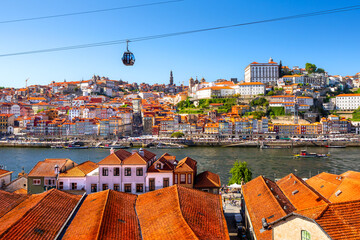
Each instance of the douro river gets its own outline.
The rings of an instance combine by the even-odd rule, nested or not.
[[[230,176],[229,172],[234,162],[238,159],[242,161],[247,161],[253,173],[253,177],[260,175],[264,175],[270,179],[281,178],[292,172],[304,178],[315,175],[324,171],[339,174],[349,170],[360,171],[360,148],[341,148],[337,149],[317,148],[307,148],[308,152],[325,153],[331,153],[330,157],[326,158],[310,158],[296,159],[292,156],[300,152],[301,148],[287,149],[271,149],[243,148],[198,147],[191,147],[183,149],[147,149],[160,156],[166,152],[177,157],[177,161],[187,156],[192,158],[198,162],[198,173],[207,170],[219,174],[221,178],[222,184],[226,184]],[[46,158],[69,158],[77,163],[81,163],[88,160],[98,162],[110,154],[108,149],[77,149],[68,150],[64,149],[30,148],[0,148],[0,165],[5,165],[7,170],[14,171],[13,180],[24,166],[25,172],[29,172],[35,165],[38,161],[42,161]]]

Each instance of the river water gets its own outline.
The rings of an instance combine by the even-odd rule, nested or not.
[[[271,179],[277,178],[281,178],[292,172],[301,177],[307,178],[324,171],[332,173],[341,173],[349,170],[360,171],[360,163],[359,159],[360,153],[360,148],[342,148],[338,149],[314,148],[307,148],[308,152],[327,153],[332,155],[328,158],[318,158],[294,159],[292,154],[297,154],[301,149],[297,148],[291,149],[268,149],[246,148],[197,147],[191,147],[183,149],[147,149],[160,156],[166,152],[177,157],[177,161],[187,156],[192,158],[198,162],[198,173],[207,170],[219,174],[221,178],[222,184],[226,184],[230,176],[229,172],[234,162],[238,159],[242,161],[247,161],[253,173],[253,177],[263,175]],[[81,163],[88,160],[98,162],[109,154],[109,149],[73,149],[69,150],[65,149],[29,148],[0,148],[0,165],[5,165],[7,170],[14,171],[13,177],[14,179],[24,166],[25,172],[29,172],[38,161],[42,161],[46,158],[69,158],[77,163]]]

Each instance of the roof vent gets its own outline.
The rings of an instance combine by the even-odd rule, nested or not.
[[[298,190],[294,190],[292,193],[292,195],[294,195],[298,193],[299,191]]]
[[[290,175],[289,178],[290,179],[293,177]]]
[[[273,188],[269,188],[271,189],[272,192],[273,190]]]
[[[269,226],[267,222],[266,218],[262,218],[262,225],[263,229],[268,229]]]
[[[298,182],[295,180],[294,183],[294,185]]]
[[[37,228],[35,228],[34,231],[36,233],[42,235],[45,231],[41,229]]]
[[[284,206],[284,210],[288,209],[287,208],[287,206]]]
[[[261,196],[261,192],[260,194],[257,195],[260,196]]]
[[[119,219],[118,220],[119,222],[124,223],[125,223],[125,220]]]
[[[343,191],[339,190],[335,193],[336,197],[338,197],[342,192]]]
[[[140,148],[139,151],[139,155],[142,155],[140,156],[144,157],[144,152],[143,148]]]
[[[320,188],[323,188],[324,186],[325,185],[321,185]]]
[[[268,180],[266,180],[266,183],[268,183]]]

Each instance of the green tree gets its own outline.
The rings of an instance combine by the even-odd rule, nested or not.
[[[234,164],[230,171],[233,177],[229,178],[229,182],[228,184],[230,185],[234,183],[241,184],[242,179],[245,183],[250,181],[252,178],[252,172],[248,165],[246,161],[243,162],[239,160],[237,160]]]
[[[325,73],[325,70],[322,68],[318,68],[316,71],[316,73]]]
[[[171,134],[171,138],[179,138],[184,137],[184,133],[180,132],[175,132]]]
[[[307,63],[306,63],[305,67],[306,71],[310,74],[315,72],[317,68],[315,64]]]

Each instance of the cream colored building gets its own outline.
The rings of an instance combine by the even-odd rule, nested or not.
[[[262,82],[260,83],[276,82],[279,78],[279,64],[275,62],[274,62],[272,58],[270,58],[268,63],[262,63],[254,62],[248,65],[245,69],[245,82]]]

